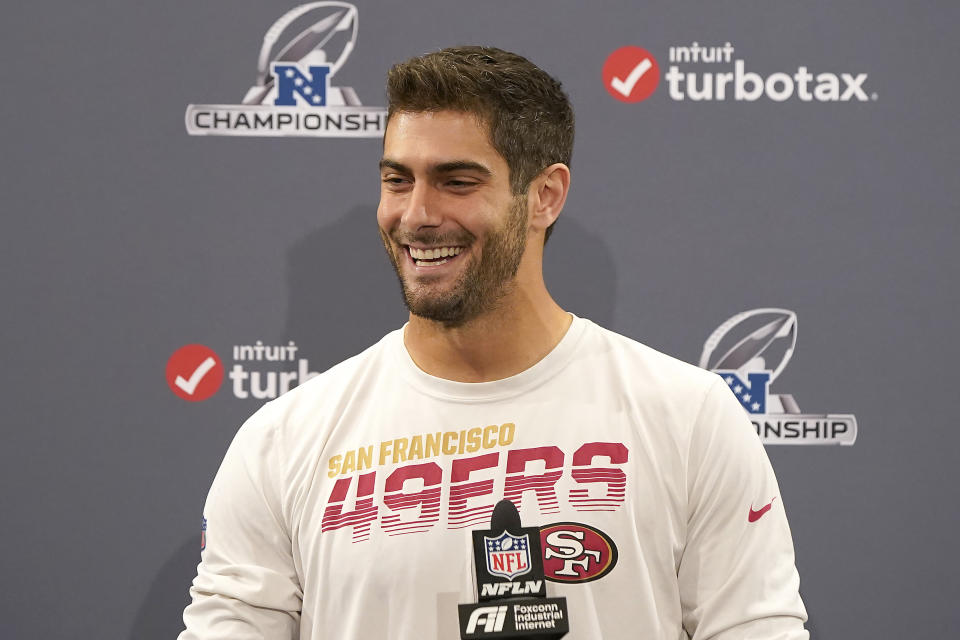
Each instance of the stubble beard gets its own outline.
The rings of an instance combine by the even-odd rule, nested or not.
[[[405,243],[419,242],[434,246],[463,246],[472,243],[473,236],[456,238],[428,233],[394,239],[394,245],[381,228],[380,233],[389,258],[400,282],[405,305],[413,315],[440,323],[449,328],[461,326],[478,317],[495,310],[515,285],[514,281],[526,246],[526,198],[516,197],[513,202],[503,227],[487,234],[479,258],[472,259],[452,287],[445,291],[434,291],[428,282],[418,286],[405,280],[399,261],[409,259],[404,248]],[[399,256],[394,253],[394,246],[398,247]]]

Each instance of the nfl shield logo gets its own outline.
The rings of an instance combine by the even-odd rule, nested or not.
[[[498,537],[492,538],[484,536],[487,570],[491,575],[504,577],[509,580],[529,572],[531,568],[529,535],[517,536],[510,535],[506,531]]]

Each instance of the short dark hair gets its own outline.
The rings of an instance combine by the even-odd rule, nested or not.
[[[388,120],[397,112],[416,112],[450,110],[476,114],[488,126],[491,144],[509,166],[511,191],[516,195],[525,193],[533,179],[544,169],[555,162],[570,166],[574,139],[574,113],[568,97],[562,89],[561,83],[522,56],[492,47],[465,46],[449,48],[419,56],[393,66],[387,75]],[[552,225],[546,230],[545,239],[552,233]]]

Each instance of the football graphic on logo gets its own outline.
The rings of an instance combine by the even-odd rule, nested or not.
[[[305,69],[313,65],[330,65],[328,77],[332,78],[347,60],[356,43],[358,24],[358,12],[356,7],[346,2],[323,1],[304,4],[291,10],[279,18],[268,30],[264,38],[257,64],[257,83],[249,89],[242,102],[247,105],[270,104],[276,95],[270,64],[277,62],[296,64]],[[351,87],[331,87],[332,95],[328,96],[328,105],[338,104],[356,106],[361,104]]]
[[[770,382],[774,381],[787,365],[793,354],[797,338],[797,315],[794,311],[774,308],[762,308],[739,313],[722,323],[709,337],[705,343],[699,362],[699,367],[714,371],[732,371],[744,376],[750,372],[771,371]]]

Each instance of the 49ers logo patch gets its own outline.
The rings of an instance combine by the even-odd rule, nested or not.
[[[545,578],[553,582],[572,583],[580,583],[596,580],[608,574],[615,567],[618,557],[618,552],[614,542],[606,533],[582,523],[562,522],[541,527],[540,533],[543,552]]]

